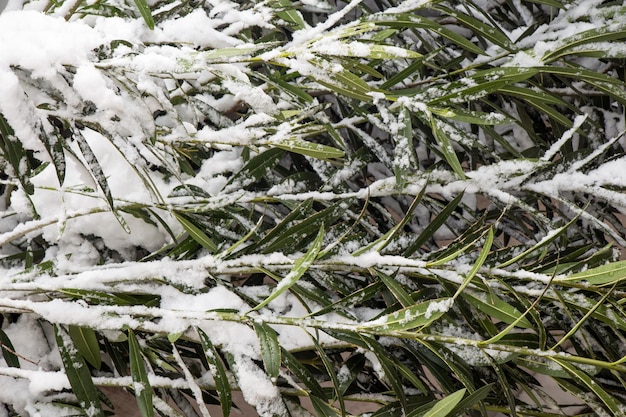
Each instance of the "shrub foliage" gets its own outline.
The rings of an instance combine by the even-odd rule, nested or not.
[[[263,416],[342,416],[360,413],[364,403],[372,417],[472,415],[548,416],[626,415],[624,279],[626,268],[614,246],[624,246],[624,134],[626,8],[619,2],[593,0],[369,1],[158,1],[50,1],[40,13],[41,3],[10,4],[0,17],[0,39],[14,39],[1,56],[0,139],[2,190],[0,308],[2,353],[0,415],[106,415],[111,406],[102,388],[123,386],[135,395],[142,416],[228,415],[241,404],[232,400],[235,390]],[[41,30],[22,29],[12,22],[30,22]],[[55,35],[67,34],[67,44],[58,46]],[[52,49],[35,49],[44,40]]]

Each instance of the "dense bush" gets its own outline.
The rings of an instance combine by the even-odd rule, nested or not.
[[[541,416],[626,415],[625,264],[618,261],[626,236],[621,212],[626,208],[624,138],[626,7],[617,2],[595,0],[359,1],[347,3],[322,0],[125,2],[116,0],[25,2],[10,0],[0,16],[0,164],[2,171],[0,314],[1,323],[0,416],[106,415],[112,405],[101,389],[121,386],[134,393],[143,416],[208,416],[210,403],[229,415],[235,390],[263,416],[356,415],[366,408],[373,417],[479,415]]]

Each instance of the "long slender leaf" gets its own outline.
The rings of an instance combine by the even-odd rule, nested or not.
[[[83,411],[94,417],[104,417],[105,415],[102,409],[98,392],[94,384],[88,367],[83,357],[73,345],[72,339],[66,329],[59,325],[55,325],[54,329],[56,341],[65,371],[73,391],[76,396]]]
[[[324,229],[322,225],[313,243],[305,255],[297,260],[291,270],[278,284],[269,296],[255,307],[254,310],[258,310],[264,307],[294,285],[302,276],[317,257],[321,247],[324,235]]]
[[[154,413],[152,388],[149,381],[140,346],[132,329],[128,328],[129,358],[130,368],[133,385],[133,390],[141,413],[143,417],[153,417]]]
[[[196,329],[200,337],[201,344],[212,375],[215,381],[220,400],[223,417],[229,417],[232,404],[232,391],[224,363],[221,359],[217,350],[205,332],[199,328]]]

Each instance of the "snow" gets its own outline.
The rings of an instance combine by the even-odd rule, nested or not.
[[[309,317],[310,312],[324,307],[285,292],[257,314],[244,299],[260,300],[267,296],[269,286],[236,289],[229,280],[238,274],[270,270],[288,282],[291,267],[300,254],[266,253],[227,258],[202,252],[196,259],[184,261],[166,258],[151,262],[134,262],[142,251],[153,252],[173,241],[163,225],[146,222],[123,210],[151,208],[176,235],[184,231],[168,210],[177,204],[191,211],[216,210],[236,203],[244,207],[265,199],[281,200],[286,206],[310,199],[320,202],[378,199],[398,217],[403,213],[391,168],[395,165],[407,173],[406,196],[413,197],[423,191],[449,198],[466,191],[463,204],[475,209],[477,193],[506,204],[524,206],[517,192],[528,191],[557,199],[568,193],[588,193],[626,210],[626,197],[618,189],[626,184],[626,156],[593,167],[589,162],[618,141],[624,116],[604,110],[604,121],[615,137],[566,170],[548,178],[534,175],[556,158],[568,142],[578,140],[578,132],[590,116],[584,108],[571,127],[538,159],[504,160],[466,170],[468,179],[460,180],[443,168],[421,173],[410,156],[408,139],[399,139],[393,160],[377,136],[359,128],[367,121],[395,138],[405,124],[393,114],[401,104],[419,117],[432,117],[428,102],[446,95],[459,94],[447,101],[461,104],[487,95],[479,91],[470,98],[462,92],[478,84],[471,71],[448,91],[435,87],[393,103],[382,91],[368,91],[381,116],[367,115],[328,126],[355,134],[380,160],[372,164],[353,158],[331,176],[324,177],[325,164],[309,160],[326,183],[317,190],[299,190],[293,178],[259,192],[247,190],[242,182],[227,183],[244,165],[243,146],[254,156],[271,146],[299,136],[308,122],[282,122],[280,110],[291,111],[290,104],[271,96],[269,83],[260,83],[245,61],[256,46],[237,37],[242,30],[252,27],[273,29],[271,8],[264,5],[247,8],[232,1],[212,1],[210,11],[198,8],[185,16],[166,20],[150,32],[140,19],[94,17],[62,19],[73,2],[67,2],[51,16],[36,11],[43,3],[30,3],[26,12],[13,0],[0,15],[0,109],[24,147],[45,164],[30,178],[36,190],[31,196],[19,187],[13,191],[0,224],[0,246],[21,245],[37,236],[50,246],[42,256],[54,266],[46,271],[6,267],[0,277],[0,298],[4,311],[23,312],[15,323],[4,324],[3,329],[21,356],[22,369],[7,368],[4,358],[0,363],[0,402],[12,404],[25,415],[46,405],[47,392],[70,388],[48,323],[92,327],[114,342],[124,326],[161,334],[181,334],[193,340],[195,326],[203,328],[214,344],[234,358],[233,371],[245,399],[263,416],[288,414],[277,386],[262,370],[259,339],[249,324],[228,320],[224,310],[242,319],[270,323],[277,333],[282,347],[289,350],[311,348],[313,333],[322,345],[338,342],[316,328],[353,329],[379,315],[380,309],[355,307],[352,320],[334,313]],[[369,44],[343,38],[356,28],[356,23],[338,24],[362,2],[353,0],[322,22],[295,32],[291,40],[256,57],[287,66],[290,73],[333,83],[350,69],[338,61],[317,56],[366,57],[373,53]],[[432,275],[451,283],[462,283],[463,265],[437,271],[424,260],[383,253],[375,249],[359,254],[364,239],[344,244],[337,253],[315,262],[313,270],[331,269],[337,265],[360,271],[377,269],[398,275],[408,285],[412,274]],[[520,42],[518,51],[498,60],[503,66],[525,68],[544,65],[548,55],[568,37],[597,26],[601,18],[592,12],[589,23],[576,20],[592,2],[587,1],[564,10],[551,29],[546,26]],[[39,136],[55,131],[47,115],[58,114],[78,122],[92,158],[74,141],[65,155],[65,180],[59,184],[52,158]],[[137,293],[158,295],[158,305],[99,305],[60,296],[70,289],[111,293]],[[199,145],[210,154],[194,174],[163,175],[158,168],[175,166],[172,149],[182,144]],[[479,337],[452,327],[439,329],[443,335],[468,338],[466,345],[454,345],[449,349],[473,365],[484,366],[488,355],[497,360],[507,360],[507,354],[470,345]],[[186,103],[173,105],[172,99],[194,100],[224,114],[241,106],[246,117],[209,124]],[[530,283],[521,289],[532,296],[540,292],[530,284],[550,283],[550,275],[485,267],[479,271]],[[184,379],[172,380],[149,373],[153,386],[190,387],[199,398],[199,387],[188,369]],[[437,121],[437,126],[463,146],[478,138],[462,135],[464,127]],[[170,195],[178,185],[197,186],[209,196],[205,199]],[[384,13],[407,13],[425,6],[429,1],[408,0]],[[451,309],[454,299],[430,302],[425,317]],[[349,189],[341,187],[362,169],[372,180]],[[531,142],[521,128],[514,126],[515,146],[524,151]],[[94,377],[96,383],[131,386],[128,377]],[[197,94],[198,86],[213,84],[222,78],[219,95]],[[205,51],[236,47],[235,56],[206,58]],[[380,378],[385,378],[383,367],[371,350],[364,355]],[[64,97],[55,114],[44,109],[53,93]],[[101,59],[95,51],[120,40],[126,41]],[[104,179],[122,224],[113,214],[102,183]],[[330,10],[325,1],[303,1],[307,7]],[[456,238],[446,226],[436,232],[436,238]],[[528,28],[520,27],[505,34],[515,40]],[[391,46],[384,51],[402,58],[407,52]],[[553,229],[536,240],[547,243],[559,229]],[[226,224],[220,227],[223,235],[238,237]],[[501,49],[492,46],[486,59],[495,59]],[[139,101],[126,89],[135,89],[144,96]],[[339,369],[339,378],[349,377],[346,367]],[[532,17],[520,6],[522,16],[530,23]],[[499,113],[490,113],[491,121],[498,122]],[[591,44],[594,48],[607,48],[607,43]],[[147,388],[135,382],[136,393]],[[410,241],[393,242],[399,249]],[[620,47],[612,52],[617,56],[625,52]],[[146,146],[159,133],[155,146]],[[103,259],[104,249],[115,254]],[[237,214],[251,225],[256,221]],[[96,176],[94,163],[103,173]],[[516,109],[504,109],[516,117]],[[422,214],[430,222],[429,211]]]

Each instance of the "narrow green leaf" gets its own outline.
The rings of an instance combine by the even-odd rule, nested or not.
[[[617,262],[613,262],[597,267],[580,272],[561,278],[555,278],[555,282],[587,282],[593,285],[611,285],[616,284],[626,279],[626,261],[619,261]]]
[[[388,350],[384,349],[381,345],[375,338],[366,336],[361,333],[360,338],[366,343],[369,348],[375,355],[383,370],[385,376],[385,380],[384,382],[391,386],[395,395],[396,395],[400,402],[402,409],[406,409],[407,401],[404,387],[401,379],[397,371],[394,359],[389,357],[390,356]]]
[[[289,0],[279,0],[277,3],[277,7],[280,7],[282,10],[276,12],[276,16],[294,25],[296,29],[300,30],[306,28],[306,24],[300,12],[294,8],[293,3]]]
[[[536,244],[526,250],[520,254],[499,265],[498,264],[498,268],[503,268],[512,264],[522,259],[531,253],[547,245],[554,240],[568,229],[574,222],[578,220],[580,213],[565,225],[548,233],[547,235]]]
[[[100,369],[101,365],[101,352],[97,337],[94,330],[88,327],[76,326],[72,325],[68,327],[68,331],[77,350],[95,369]]]
[[[331,361],[323,347],[319,343],[317,339],[311,334],[309,335],[315,346],[318,356],[321,360],[332,382],[335,393],[335,399],[339,404],[340,408],[341,416],[346,416],[345,403],[341,389],[341,385],[335,370],[333,362]]]
[[[297,282],[315,260],[321,248],[324,235],[324,228],[322,224],[313,243],[305,255],[296,261],[291,271],[281,280],[268,297],[254,308],[254,310],[258,310],[264,307],[273,300],[286,291]]]
[[[139,409],[143,417],[154,417],[153,399],[152,401],[153,392],[148,377],[140,346],[132,329],[127,328],[128,333],[129,351],[129,360],[134,394],[136,398]]]
[[[457,404],[462,400],[467,390],[464,388],[460,390],[453,393],[438,401],[423,417],[445,417],[449,415],[454,409]]]
[[[460,295],[474,307],[493,318],[509,324],[517,321],[517,326],[523,328],[531,329],[534,327],[528,319],[524,317],[520,318],[523,314],[514,307],[503,300],[492,294],[488,295],[486,300],[481,299],[468,292],[465,292]]]
[[[410,295],[404,289],[395,279],[379,270],[374,269],[370,271],[375,275],[378,276],[385,285],[402,305],[404,307],[408,307],[414,304],[414,302]]]
[[[515,120],[501,113],[489,113],[474,111],[460,109],[455,107],[453,108],[436,108],[432,107],[428,109],[434,114],[440,117],[454,120],[466,123],[470,123],[480,125],[497,125],[510,123]]]
[[[433,235],[448,219],[461,201],[463,197],[464,193],[462,192],[450,202],[429,224],[404,253],[404,256],[409,256],[416,252],[425,243],[430,239]]]
[[[14,353],[15,351],[13,346],[9,338],[4,331],[0,329],[0,340],[1,346],[2,356],[9,367],[20,368],[19,357]]]
[[[272,169],[278,164],[284,153],[284,150],[277,148],[272,148],[253,157],[234,175],[229,180],[227,184],[224,188],[225,191],[229,191],[236,188],[242,188],[257,181],[267,175],[268,170]]]
[[[146,0],[133,0],[145,22],[148,28],[152,30],[154,29],[155,25],[151,10]]]
[[[371,333],[382,333],[407,330],[428,326],[428,325],[442,316],[450,309],[454,302],[453,298],[447,297],[426,301],[406,307],[372,321],[361,324],[359,328],[367,331]]]
[[[181,213],[174,211],[173,210],[173,214],[183,227],[189,234],[192,239],[204,247],[208,251],[211,253],[215,253],[218,249],[217,245],[213,241],[208,235],[207,235],[187,217]]]
[[[435,88],[430,87],[424,90],[419,96],[431,106],[436,105],[444,105],[450,103],[463,103],[476,100],[509,85],[526,80],[536,75],[538,71],[534,68],[516,67],[499,67],[491,69],[480,71],[468,77],[442,85],[439,85]]]
[[[550,357],[550,359],[562,367],[576,379],[584,384],[600,398],[603,403],[607,406],[614,416],[623,416],[624,414],[623,408],[620,406],[621,401],[614,397],[602,388],[602,385],[594,380],[586,373],[581,370],[574,365],[561,358]]]
[[[358,256],[372,250],[378,251],[378,252],[382,251],[405,226],[413,217],[413,213],[421,201],[426,191],[427,187],[425,184],[424,186],[414,200],[401,221],[379,238],[373,242],[360,248],[353,252],[353,256]]]
[[[447,135],[442,128],[442,123],[432,115],[431,117],[431,128],[436,140],[440,147],[443,156],[453,170],[462,180],[467,178],[455,151]]]
[[[293,354],[281,347],[281,356],[283,361],[283,365],[291,372],[303,383],[307,390],[307,392],[324,401],[328,401],[328,397],[313,375]]]
[[[514,46],[510,39],[495,25],[488,25],[473,17],[461,12],[458,10],[452,10],[448,8],[440,6],[435,8],[440,10],[457,20],[462,25],[472,30],[476,35],[480,36],[501,47],[507,50],[513,50]]]
[[[217,350],[205,332],[198,327],[196,329],[199,335],[202,347],[206,358],[209,365],[210,371],[215,381],[220,401],[223,416],[228,417],[229,416],[232,404],[232,392],[225,366]]]
[[[470,271],[467,275],[462,284],[457,290],[453,297],[453,298],[457,298],[464,290],[469,284],[483,264],[490,252],[494,237],[493,228],[490,227],[488,231],[486,239],[478,258]]]
[[[127,233],[130,233],[130,229],[121,215],[117,211],[107,178],[96,156],[88,142],[82,134],[80,129],[74,129],[74,137],[87,164],[91,175],[102,191],[108,204],[119,223]]]
[[[259,322],[253,322],[254,328],[260,343],[261,353],[265,369],[268,375],[275,382],[279,373],[281,362],[281,352],[277,334],[276,331],[266,324]]]
[[[322,400],[316,396],[310,396],[311,401],[314,409],[318,417],[337,417],[342,415],[339,410],[332,407],[326,402]]]
[[[81,407],[84,412],[89,412],[88,416],[97,417],[104,417],[105,415],[102,409],[98,392],[94,384],[88,367],[83,357],[74,346],[72,339],[66,329],[59,325],[54,324],[54,331],[56,340],[65,371],[73,391],[77,398]]]
[[[370,16],[369,20],[378,25],[396,28],[420,28],[428,30],[435,36],[440,36],[465,49],[476,54],[482,55],[486,54],[483,50],[475,45],[466,38],[443,26],[435,22],[431,19],[414,14],[390,14],[387,13]]]
[[[593,43],[595,45],[601,42],[616,41],[626,38],[626,29],[616,30],[616,28],[606,26],[585,31],[561,40],[561,46],[551,50],[544,55],[542,60],[545,62],[551,62],[567,55],[576,53],[576,48],[581,46],[581,45]]]
[[[311,142],[300,139],[293,138],[278,142],[271,142],[267,144],[288,151],[319,159],[332,159],[341,158],[344,156],[344,152],[336,148],[321,144]]]
[[[517,86],[513,85],[507,85],[507,86],[499,88],[497,92],[504,94],[524,99],[525,100],[530,100],[543,102],[547,104],[552,104],[566,106],[567,104],[559,97],[553,94],[549,94],[542,91],[538,91],[534,89]]]

